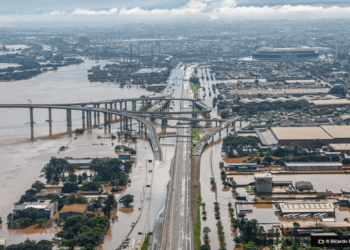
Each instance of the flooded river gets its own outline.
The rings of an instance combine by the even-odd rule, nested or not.
[[[28,124],[30,112],[26,109],[0,109],[1,118],[0,127],[0,184],[3,191],[2,200],[0,204],[0,215],[3,219],[3,224],[0,230],[0,238],[7,238],[7,244],[19,243],[28,238],[36,240],[46,239],[50,240],[56,231],[52,229],[47,231],[38,229],[20,230],[7,230],[6,217],[13,210],[13,205],[35,180],[45,181],[40,177],[40,171],[52,156],[59,157],[115,157],[114,147],[118,142],[113,146],[110,139],[97,139],[98,135],[104,136],[105,131],[97,129],[87,132],[76,140],[72,137],[66,134],[66,112],[53,110],[53,134],[57,135],[48,139],[49,129],[47,122],[49,112],[45,110],[34,109],[34,117],[35,125],[34,132],[36,140],[30,141],[30,129]],[[56,103],[91,101],[131,97],[138,97],[153,94],[141,88],[133,87],[132,89],[122,88],[115,84],[105,83],[90,83],[87,79],[87,70],[96,65],[95,61],[87,60],[84,64],[70,66],[42,74],[37,77],[27,80],[15,82],[0,82],[0,97],[1,103]],[[132,173],[132,182],[126,192],[135,195],[134,211],[118,211],[118,221],[112,224],[104,243],[106,249],[113,249],[117,248],[130,229],[130,221],[136,220],[140,213],[138,209],[141,204],[140,194],[146,181],[157,180],[154,184],[152,190],[148,197],[152,200],[152,205],[148,207],[149,229],[153,225],[157,215],[161,209],[165,198],[167,181],[169,180],[169,166],[174,151],[173,140],[164,140],[164,161],[156,166],[152,175],[146,173],[146,160],[153,159],[153,155],[148,140],[140,138],[135,146],[138,152],[136,165]],[[81,112],[72,111],[73,128],[81,127]],[[116,133],[119,125],[113,123],[111,132]],[[66,151],[59,153],[58,149],[62,146],[69,146]],[[99,61],[100,66],[106,65],[107,61]],[[147,190],[144,196],[147,200]],[[132,128],[137,128],[136,123]]]

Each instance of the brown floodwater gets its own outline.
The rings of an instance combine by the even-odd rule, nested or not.
[[[66,115],[64,111],[53,110],[53,137],[49,138],[49,128],[47,123],[48,111],[44,110],[34,109],[34,117],[35,125],[34,129],[35,141],[31,141],[29,125],[24,123],[29,122],[29,112],[25,109],[0,109],[0,113],[2,117],[0,124],[0,185],[3,191],[0,206],[0,215],[3,219],[3,224],[0,230],[0,238],[7,238],[7,245],[22,242],[27,238],[35,240],[46,239],[50,241],[58,229],[38,230],[27,229],[23,230],[8,230],[6,224],[6,217],[12,211],[14,203],[18,201],[20,197],[36,180],[45,181],[41,176],[41,170],[51,157],[116,157],[114,150],[115,145],[122,143],[115,140],[113,145],[111,139],[97,139],[97,135],[103,137],[108,131],[97,129],[93,129],[74,139],[74,135],[65,134],[66,130]],[[80,65],[74,65],[40,75],[32,79],[16,82],[0,82],[0,95],[1,103],[29,103],[28,98],[33,103],[58,103],[91,101],[132,97],[153,94],[143,89],[135,87],[131,90],[127,88],[119,88],[117,84],[107,83],[90,83],[87,79],[87,70],[97,64],[93,61],[87,61]],[[162,139],[164,158],[163,162],[156,162],[151,173],[147,171],[149,167],[145,161],[150,159],[154,162],[152,150],[148,140],[138,139],[136,145],[128,142],[124,145],[135,147],[137,151],[136,162],[131,174],[132,183],[122,194],[129,193],[135,195],[134,210],[128,213],[118,212],[118,220],[112,222],[110,230],[104,241],[104,249],[114,249],[121,243],[131,228],[130,221],[136,221],[140,213],[143,186],[155,179],[150,190],[144,190],[144,200],[148,201],[146,217],[149,221],[148,225],[150,230],[163,206],[166,193],[166,186],[169,179],[169,168],[174,149],[174,139]],[[73,128],[81,127],[81,113],[72,111]],[[120,124],[112,124],[111,132],[115,134]],[[146,220],[142,216],[139,225],[146,224]],[[67,146],[67,150],[59,151],[60,146]],[[99,64],[103,66],[108,62],[100,60]],[[130,235],[138,237],[137,233]],[[116,194],[117,199],[122,195]]]

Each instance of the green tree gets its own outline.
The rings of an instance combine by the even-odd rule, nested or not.
[[[132,205],[130,204],[134,202],[134,196],[129,194],[128,194],[124,196],[120,199],[120,203],[124,205],[125,207],[129,207]]]

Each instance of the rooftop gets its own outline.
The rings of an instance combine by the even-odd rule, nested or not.
[[[334,138],[350,138],[350,126],[346,125],[339,125],[337,126],[321,126],[328,134]]]
[[[313,212],[317,213],[321,212],[326,213],[330,213],[334,212],[334,205],[331,203],[323,203],[319,202],[317,203],[299,203],[292,202],[288,203],[279,203],[280,210],[284,213],[289,213],[308,212]]]
[[[345,144],[346,143],[342,144],[329,144],[329,147],[331,147],[336,150],[350,150],[350,144]]]
[[[329,134],[324,131],[321,127],[273,127],[271,129],[274,134],[277,138],[279,140],[313,140],[317,139],[326,140],[331,140],[332,138]]]
[[[288,166],[306,166],[310,167],[327,166],[342,166],[342,163],[338,162],[285,162],[285,165]]]
[[[256,178],[272,178],[272,177],[271,173],[255,173],[254,176]]]
[[[71,212],[80,213],[84,213],[88,206],[88,204],[68,204],[70,205],[66,205],[61,209],[60,214],[62,213]]]

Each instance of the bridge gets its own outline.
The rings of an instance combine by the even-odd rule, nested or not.
[[[131,118],[132,119],[139,121],[139,130],[143,129],[143,124],[145,127],[145,133],[148,137],[151,143],[152,148],[155,156],[155,159],[161,161],[162,159],[162,152],[157,132],[151,122],[141,117],[134,114],[130,114],[126,112],[121,112],[117,110],[113,110],[100,108],[96,108],[77,106],[65,106],[55,105],[33,104],[0,104],[0,108],[28,108],[30,111],[30,121],[29,123],[31,127],[31,138],[34,139],[34,108],[41,108],[48,109],[49,113],[49,119],[48,119],[50,131],[50,135],[52,135],[52,109],[65,109],[67,113],[67,131],[70,132],[72,131],[72,120],[71,111],[74,110],[81,111],[82,113],[83,127],[85,127],[85,114],[86,112],[87,123],[87,127],[90,128],[92,127],[92,112],[94,112],[95,123],[96,121],[96,114],[104,113],[104,123],[105,129],[108,124],[110,130],[110,126],[112,119],[112,115],[120,116],[121,126],[121,130],[128,128],[128,122],[130,119],[130,125],[132,126]],[[149,131],[149,135],[147,134],[147,130]],[[98,117],[99,120],[99,114]]]

